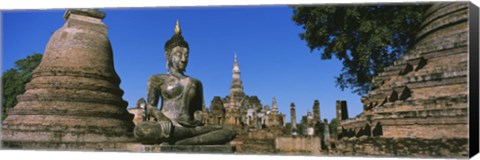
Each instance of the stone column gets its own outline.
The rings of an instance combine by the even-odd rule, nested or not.
[[[313,136],[315,134],[314,129],[315,122],[313,118],[312,112],[308,111],[307,114],[307,135],[309,136]]]
[[[297,128],[296,115],[295,104],[293,103],[292,102],[290,106],[291,120],[291,127],[292,135],[297,135]]]
[[[321,124],[320,109],[320,105],[318,100],[314,100],[314,103],[312,108],[313,110],[313,119],[315,134],[316,136],[320,136],[321,134]]]
[[[336,103],[336,107],[337,123],[337,135],[335,135],[339,138],[342,138],[337,136],[339,136],[338,134],[342,134],[342,121],[346,119],[348,119],[348,114],[346,101],[342,100],[337,100]]]
[[[323,139],[324,145],[326,150],[329,151],[330,149],[330,134],[328,120],[326,119],[324,119],[324,124],[325,128],[323,134]]]
[[[305,136],[307,135],[307,130],[308,126],[307,117],[305,114],[303,117],[302,115],[301,122],[302,129],[301,134]]]
[[[316,123],[321,121],[320,112],[320,105],[318,100],[314,100],[313,111],[313,116],[314,120]]]
[[[126,111],[127,102],[122,99],[123,91],[119,88],[120,80],[114,68],[112,49],[107,34],[107,26],[101,21],[106,15],[96,9],[72,9],[65,12],[65,24],[52,35],[48,43],[41,63],[33,72],[31,82],[25,85],[26,90],[24,94],[17,97],[18,103],[11,111],[3,123],[2,138],[4,147],[29,148],[74,149],[91,150],[114,148],[118,142],[132,142],[133,116]]]
[[[347,105],[346,101],[342,100],[337,100],[336,103],[337,120],[337,121],[340,126],[342,120],[348,119],[348,116]]]

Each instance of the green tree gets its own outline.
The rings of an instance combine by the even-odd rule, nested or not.
[[[338,134],[337,133],[337,127],[338,125],[337,120],[338,119],[334,118],[330,121],[329,125],[329,129],[330,133],[332,133],[334,135]]]
[[[300,34],[300,38],[306,41],[311,52],[318,50],[321,54],[321,59],[330,59],[334,56],[343,63],[342,72],[335,78],[337,87],[343,90],[349,87],[355,93],[362,95],[371,90],[371,81],[374,75],[378,74],[385,67],[393,64],[393,62],[407,51],[411,47],[415,44],[415,36],[422,22],[424,13],[432,5],[423,3],[425,4],[391,5],[340,5],[334,6],[330,5],[318,6],[293,6],[294,15],[292,17],[293,21],[298,25],[303,27],[304,32]]]
[[[32,76],[32,72],[40,63],[42,58],[42,54],[35,53],[32,55],[28,56],[24,59],[18,60],[15,63],[15,67],[10,69],[6,71],[2,74],[2,84],[3,88],[2,103],[2,122],[6,118],[7,114],[7,109],[12,108],[18,103],[16,97],[21,94],[25,92],[25,84],[31,81]]]

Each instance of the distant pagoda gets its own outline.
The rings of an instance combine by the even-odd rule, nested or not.
[[[240,74],[240,69],[236,53],[234,55],[234,61],[232,69],[232,81],[229,93],[230,94],[222,99],[223,105],[226,111],[224,124],[232,127],[236,129],[242,128],[257,129],[261,129],[267,127],[284,127],[285,125],[284,120],[286,116],[279,112],[277,102],[275,98],[273,98],[272,103],[272,109],[270,110],[268,106],[263,106],[257,96],[249,96],[245,94]],[[210,123],[214,123],[212,118],[217,117],[221,117],[221,114],[213,114],[212,115],[213,111],[208,118],[212,119]]]
[[[225,107],[229,110],[232,110],[239,109],[241,105],[240,102],[245,96],[245,95],[242,82],[240,75],[240,68],[238,62],[236,52],[234,55],[234,62],[232,70],[232,81],[229,94],[229,104]]]

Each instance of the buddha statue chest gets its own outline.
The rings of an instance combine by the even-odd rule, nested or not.
[[[191,120],[193,117],[189,114],[189,110],[191,110],[192,100],[194,99],[196,90],[196,86],[191,78],[187,77],[183,78],[179,78],[172,76],[170,76],[165,79],[165,83],[161,84],[162,104],[162,113],[169,118],[174,121],[184,121]]]
[[[172,99],[170,100],[182,98],[186,90],[188,90],[192,88],[191,81],[189,78],[181,78],[181,79],[174,77],[168,77],[166,83],[161,86],[162,90],[162,97],[166,99],[164,100]]]

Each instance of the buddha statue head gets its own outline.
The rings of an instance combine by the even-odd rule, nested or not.
[[[178,21],[177,19],[176,25],[174,31],[174,35],[166,42],[165,47],[165,53],[167,68],[170,72],[175,72],[182,73],[186,71],[186,67],[188,63],[188,59],[189,47],[188,43],[185,41],[181,33],[181,29]]]

